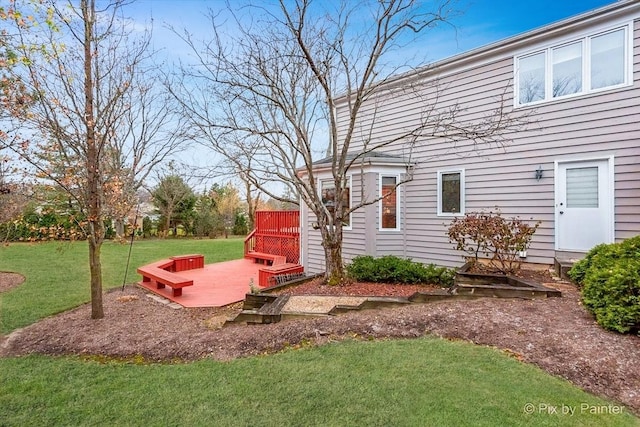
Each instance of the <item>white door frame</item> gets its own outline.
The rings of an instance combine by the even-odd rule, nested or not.
[[[568,158],[554,161],[554,246],[555,250],[572,250],[565,248],[559,248],[559,205],[560,183],[558,178],[559,174],[558,172],[560,165],[592,161],[608,161],[608,167],[609,195],[607,202],[606,200],[609,216],[609,224],[607,228],[607,243],[613,243],[615,234],[615,190],[614,155],[608,156],[589,157],[573,158]],[[582,252],[579,249],[574,252]]]

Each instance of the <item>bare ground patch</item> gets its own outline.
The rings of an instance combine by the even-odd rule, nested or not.
[[[24,276],[20,274],[11,272],[0,272],[0,293],[7,291],[22,284],[25,280]]]

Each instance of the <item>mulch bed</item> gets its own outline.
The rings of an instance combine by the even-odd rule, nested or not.
[[[279,323],[263,325],[233,325],[221,327],[225,320],[241,310],[239,304],[219,309],[209,308],[175,310],[148,297],[145,290],[132,286],[107,293],[104,298],[105,319],[91,321],[89,304],[39,322],[0,339],[0,357],[25,355],[30,353],[92,355],[126,359],[141,356],[150,361],[189,361],[207,357],[225,360],[279,351],[303,342],[312,342],[318,345],[342,339],[415,338],[427,334],[497,347],[522,361],[535,364],[549,373],[565,378],[584,389],[620,402],[636,414],[640,414],[640,337],[609,332],[599,327],[580,304],[579,294],[573,285],[561,282],[544,284],[561,290],[564,297],[532,300],[485,298],[467,301],[446,301],[348,313],[342,315],[301,320],[286,320]],[[300,292],[341,292],[386,295],[414,290],[404,285],[355,284],[342,287],[324,287],[317,283],[300,287]]]

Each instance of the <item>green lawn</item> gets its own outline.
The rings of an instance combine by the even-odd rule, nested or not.
[[[88,255],[88,247],[86,242],[48,242],[44,243],[19,243],[0,248],[0,271],[13,271],[23,274],[26,278],[26,283],[9,292],[0,294],[0,332],[5,333],[30,324],[44,317],[64,311],[86,302],[90,299]],[[151,240],[136,241],[133,246],[131,260],[127,275],[127,284],[140,280],[135,270],[138,266],[173,255],[199,253],[204,254],[206,263],[241,258],[243,253],[243,238],[203,240],[183,239]],[[102,247],[103,280],[105,289],[122,286],[130,246],[107,241]]]
[[[0,425],[88,425],[283,426],[287,425],[368,426],[632,426],[638,421],[625,410],[620,414],[590,415],[591,408],[606,406],[610,412],[617,408],[531,366],[523,364],[493,349],[433,338],[371,342],[347,342],[227,362],[205,361],[176,365],[134,365],[118,363],[101,364],[74,358],[35,357],[0,359]],[[562,414],[563,405],[576,411],[573,415]],[[533,405],[534,414],[527,414],[528,404]],[[551,407],[557,408],[557,413],[549,413]]]
[[[209,360],[186,364],[163,364],[141,365],[114,362],[103,364],[75,357],[54,357],[36,356],[0,359],[0,426],[41,425],[183,425],[250,426],[312,425],[333,426],[367,425],[396,426],[484,425],[553,426],[559,425],[628,426],[640,424],[627,410],[597,398],[532,366],[524,364],[494,349],[432,338],[370,342],[346,342],[223,363]],[[0,316],[5,333],[49,315],[71,308],[89,299],[87,248],[84,242],[69,243],[15,244],[0,248],[0,270],[17,271],[28,277],[25,284],[0,296]],[[242,257],[242,239],[224,240],[160,240],[135,242],[127,283],[137,280],[136,267],[151,261],[178,254],[203,253],[207,263]],[[103,248],[105,288],[121,286],[129,247],[109,242]]]

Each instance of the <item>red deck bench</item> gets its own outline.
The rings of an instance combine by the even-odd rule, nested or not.
[[[169,271],[172,267],[174,263],[173,260],[169,259],[163,259],[150,264],[148,264],[140,268],[147,268],[145,269],[153,268],[165,270]]]
[[[188,255],[173,256],[169,258],[173,261],[173,266],[169,271],[176,272],[201,268],[204,268],[204,255],[198,254],[190,254]]]
[[[182,296],[182,287],[193,286],[193,280],[184,278],[172,272],[158,268],[145,266],[137,269],[137,272],[143,276],[143,282],[151,282],[152,280],[156,282],[157,289],[161,289],[165,287],[165,285],[172,288],[173,296]]]
[[[168,286],[172,289],[173,297],[182,296],[182,287],[191,286],[194,284],[192,279],[187,279],[175,273],[177,272],[204,267],[204,256],[199,254],[186,255],[176,256],[158,261],[138,268],[137,272],[143,276],[143,282],[149,282],[154,281],[158,290]]]
[[[301,264],[287,263],[281,263],[283,264],[274,265],[262,268],[259,271],[259,286],[264,287],[269,286],[269,282],[270,278],[283,274],[300,273],[304,272],[304,268]]]
[[[245,258],[253,258],[255,262],[262,261],[265,263],[270,262],[270,265],[277,265],[286,263],[286,256],[276,255],[266,253],[251,251],[245,255]]]

